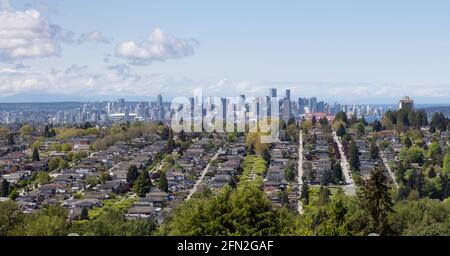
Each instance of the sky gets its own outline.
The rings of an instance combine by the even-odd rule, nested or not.
[[[204,1],[84,0],[0,0],[0,101],[41,101],[69,99],[114,99],[120,97],[148,100],[161,93],[167,98],[192,95],[193,88],[204,88],[204,95],[220,96],[247,95],[268,95],[268,88],[275,87],[281,91],[289,87],[295,97],[317,97],[329,102],[354,103],[394,103],[407,94],[420,103],[450,103],[450,2],[445,0],[415,1],[357,0],[275,1]]]

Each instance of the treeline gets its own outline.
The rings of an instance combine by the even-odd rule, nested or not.
[[[430,122],[429,122],[427,114],[425,110],[410,111],[402,109],[397,111],[388,110],[385,114],[381,122],[381,123],[377,121],[372,124],[374,131],[389,130],[396,130],[400,132],[406,130],[410,128],[419,129],[425,126],[430,126],[430,132],[434,133],[434,132],[438,131],[442,132],[450,130],[450,119],[446,117],[443,113],[439,112],[433,114]]]
[[[180,206],[174,214],[159,230],[158,235],[219,236],[242,235],[296,235],[307,236],[314,235],[345,236],[368,235],[372,233],[383,235],[450,235],[450,220],[448,216],[450,212],[450,204],[448,200],[444,202],[437,200],[424,199],[417,201],[402,201],[394,204],[390,196],[391,192],[388,188],[386,178],[381,171],[375,171],[368,181],[364,183],[357,197],[348,197],[339,189],[332,197],[328,188],[322,187],[317,198],[313,197],[306,186],[304,193],[304,213],[300,215],[295,214],[284,208],[273,208],[265,195],[255,183],[240,184],[236,190],[227,186],[219,194],[189,201]]]
[[[95,141],[92,146],[94,150],[103,150],[114,144],[119,141],[124,141],[137,138],[143,135],[153,135],[157,133],[162,133],[165,126],[163,124],[151,123],[145,123],[137,121],[138,122],[131,123],[127,122],[122,124],[114,124],[110,130],[102,130],[103,136]]]
[[[38,212],[29,214],[23,214],[16,203],[11,201],[0,202],[0,236],[66,236],[72,233],[84,236],[151,236],[156,228],[156,224],[151,220],[129,220],[125,219],[124,210],[116,209],[109,209],[103,212],[97,218],[90,220],[86,209],[83,210],[79,220],[67,221],[68,211],[60,206],[47,206]]]

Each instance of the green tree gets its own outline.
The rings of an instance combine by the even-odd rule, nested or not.
[[[267,166],[271,165],[270,164],[271,159],[271,155],[268,149],[266,149],[268,148],[264,149],[262,154],[263,158],[265,161]]]
[[[135,183],[133,187],[133,191],[140,197],[145,197],[145,195],[149,192],[150,192],[152,185],[151,179],[148,171],[143,171],[139,176]]]
[[[5,179],[4,178],[0,184],[0,197],[8,197],[10,189],[10,185],[8,181]]]
[[[329,206],[327,209],[327,219],[325,223],[326,228],[325,235],[332,236],[341,236],[349,234],[347,220],[348,208],[347,204],[344,199],[344,194],[342,190],[343,189],[339,189],[333,197]]]
[[[138,168],[134,165],[130,165],[127,171],[127,175],[126,179],[127,183],[134,184],[134,183],[137,179],[139,177],[139,173]]]
[[[292,163],[288,163],[287,167],[286,167],[284,175],[286,180],[289,182],[294,181],[296,175],[295,174],[295,168]]]
[[[291,216],[285,212],[279,211],[278,212],[273,209],[271,203],[260,189],[257,183],[247,182],[239,185],[237,189],[233,191],[229,186],[225,186],[221,192],[212,198],[190,200],[182,204],[175,212],[172,219],[167,225],[167,234],[172,235],[203,236],[201,235],[222,236],[232,235],[249,236],[277,235],[287,228]]]
[[[286,190],[283,190],[278,192],[278,196],[280,197],[280,201],[282,206],[287,207],[289,206],[289,199],[288,194]]]
[[[301,187],[301,195],[300,199],[302,200],[304,205],[308,205],[310,200],[309,197],[310,197],[309,186],[307,183],[304,183]]]
[[[369,153],[372,158],[373,159],[375,160],[379,158],[379,149],[376,143],[376,139],[374,138],[373,138],[370,146]]]
[[[337,129],[336,134],[337,136],[341,137],[345,135],[346,134],[346,130],[343,124],[344,123],[340,123]]]
[[[168,181],[165,173],[163,171],[160,175],[158,182],[158,188],[165,192],[169,192]]]
[[[334,120],[337,121],[341,121],[345,123],[347,125],[349,124],[347,114],[344,112],[342,111],[340,112],[336,115]]]
[[[45,185],[50,183],[51,182],[51,178],[48,173],[44,172],[39,172],[37,176],[37,181],[39,185]]]
[[[66,143],[65,143],[61,145],[61,151],[66,152],[68,152],[72,150],[72,146],[70,144]]]
[[[377,169],[371,173],[369,180],[365,183],[361,193],[359,195],[361,206],[370,221],[369,226],[369,232],[375,232],[381,235],[387,234],[390,230],[388,219],[389,214],[393,212],[393,204],[387,184],[387,180],[381,169]]]
[[[85,207],[83,207],[80,214],[79,219],[80,220],[89,220],[89,218],[88,209]]]
[[[0,236],[5,236],[10,234],[10,233],[14,228],[16,226],[21,224],[25,216],[24,215],[18,206],[14,201],[10,200],[2,202],[0,202]]]
[[[327,187],[323,186],[321,186],[319,191],[318,206],[326,206],[329,202],[330,195],[330,191]]]
[[[447,174],[450,174],[450,152],[447,152],[444,158],[443,163],[443,172]]]
[[[44,137],[50,137],[50,133],[48,125],[45,125],[44,133]]]
[[[40,161],[40,158],[38,149],[36,147],[33,149],[32,158],[32,159],[34,162],[39,161]]]
[[[34,129],[30,126],[31,125],[26,124],[22,126],[19,132],[21,137],[25,137],[30,135],[32,130]]]
[[[405,137],[403,141],[403,145],[408,148],[410,148],[413,144],[410,138],[409,137]]]
[[[434,127],[438,130],[442,132],[447,130],[447,128],[449,121],[442,112],[438,113],[435,113],[432,118],[432,120],[430,126]]]
[[[359,136],[360,136],[364,135],[365,131],[365,125],[362,123],[358,123],[355,125],[355,129],[358,135]]]
[[[14,140],[14,136],[13,133],[8,133],[7,138],[7,145],[10,145],[11,146],[15,144]]]
[[[169,138],[170,132],[170,128],[166,126],[164,126],[161,133],[161,139],[164,140],[168,140]]]
[[[50,159],[48,164],[49,168],[49,171],[53,171],[57,169],[58,167],[59,169],[60,162],[64,160],[60,157],[55,157],[51,159]]]
[[[39,212],[33,214],[25,219],[25,224],[18,226],[11,232],[12,235],[27,236],[66,236],[68,233],[68,228],[69,224],[66,221],[67,215],[67,211],[60,207],[51,206],[43,209]]]
[[[58,168],[61,169],[65,169],[69,168],[69,163],[66,161],[62,159],[61,159],[58,165]]]
[[[441,155],[442,154],[440,144],[436,142],[434,142],[430,144],[429,147],[427,154],[427,156],[430,160],[431,158],[432,163],[437,164],[442,160]]]
[[[450,182],[448,174],[442,174],[440,175],[439,176],[439,182],[440,190],[441,200],[445,200],[450,197]]]
[[[348,156],[349,164],[352,170],[355,171],[359,171],[360,167],[359,152],[359,151],[356,144],[354,140],[351,140],[349,145],[348,148]]]
[[[373,122],[372,125],[372,129],[374,132],[378,132],[382,131],[382,127],[383,129],[381,122],[377,120]]]

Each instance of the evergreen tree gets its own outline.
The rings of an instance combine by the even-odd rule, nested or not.
[[[8,197],[10,188],[10,186],[9,182],[5,179],[4,178],[0,184],[0,197]]]
[[[371,173],[369,180],[365,183],[361,194],[359,195],[362,209],[363,209],[370,221],[369,226],[369,232],[375,232],[381,235],[386,235],[390,230],[388,220],[388,216],[393,210],[393,204],[387,184],[387,180],[381,169],[377,169]]]
[[[311,122],[312,120],[312,125],[315,126],[317,122],[317,119],[315,115],[313,116]]]
[[[168,140],[170,135],[170,128],[166,126],[164,126],[162,131],[161,134],[161,139],[164,140]]]
[[[161,173],[158,181],[158,188],[165,192],[169,192],[168,181],[165,173],[163,173],[165,172]]]
[[[338,184],[342,181],[344,181],[344,176],[343,174],[341,165],[340,161],[336,161],[333,166],[334,181],[337,185]]]
[[[34,162],[39,161],[40,161],[40,157],[39,152],[36,146],[33,151],[32,158],[32,159]]]
[[[372,128],[374,132],[378,132],[382,131],[382,125],[380,121],[376,120],[374,123],[373,121]]]
[[[281,203],[281,205],[286,207],[289,206],[289,200],[288,193],[285,191],[280,191],[279,194],[280,199]]]
[[[334,120],[337,121],[341,121],[345,123],[347,125],[349,124],[347,114],[344,112],[342,111],[340,112],[336,115]]]
[[[48,125],[45,125],[44,137],[50,137],[50,133]]]
[[[248,149],[247,155],[254,155],[255,153],[255,147],[253,143],[252,143]]]
[[[301,188],[301,198],[300,198],[306,206],[307,205],[309,204],[309,185],[306,183],[304,183]]]
[[[289,164],[285,171],[284,175],[286,180],[289,182],[294,181],[295,177],[295,175],[294,168],[291,166]]]
[[[139,176],[134,185],[133,190],[139,197],[145,197],[145,195],[149,192],[150,192],[152,185],[151,179],[148,171],[143,171]]]
[[[15,144],[14,139],[13,133],[8,133],[7,138],[7,145],[10,145],[11,146]]]
[[[404,146],[408,148],[412,147],[413,144],[410,138],[409,137],[405,137],[405,139],[403,141]]]
[[[436,128],[434,126],[430,126],[429,131],[431,133],[435,133],[436,132]]]
[[[344,200],[344,193],[342,189],[339,189],[332,199],[330,205],[327,209],[326,231],[325,235],[334,236],[339,236],[348,235],[347,224],[347,218],[348,208]]]
[[[262,154],[263,157],[265,161],[267,166],[271,165],[270,164],[271,159],[271,155],[268,149],[266,148],[265,148]]]
[[[379,158],[379,149],[376,143],[376,139],[374,138],[373,137],[369,151],[370,156],[371,154],[372,159],[376,160],[377,159]]]
[[[348,148],[348,152],[349,164],[352,170],[355,171],[359,171],[360,169],[359,151],[356,144],[354,140],[351,140]]]
[[[318,202],[318,206],[325,206],[329,203],[330,191],[327,187],[323,186],[320,187]]]
[[[291,125],[295,125],[296,123],[295,119],[296,118],[293,117],[289,118],[287,126],[288,124],[288,126]]]
[[[169,133],[167,145],[167,152],[168,154],[172,153],[175,148],[176,148],[176,144],[174,140],[173,131],[173,130],[169,128]]]
[[[79,219],[80,220],[89,220],[89,218],[88,209],[85,207],[83,207],[80,214]]]
[[[186,135],[183,129],[179,134],[178,136],[181,141],[185,142],[186,140]]]
[[[133,184],[139,176],[139,172],[137,167],[134,165],[132,165],[128,168],[127,173],[127,178],[126,176],[127,183]]]
[[[450,197],[450,181],[447,174],[441,174],[439,177],[440,184],[441,200],[444,200]]]
[[[339,137],[341,137],[345,135],[346,134],[346,130],[343,124],[341,123],[340,123],[336,132],[336,135]]]

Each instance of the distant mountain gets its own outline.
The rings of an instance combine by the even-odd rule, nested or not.
[[[58,94],[53,94],[49,93],[32,91],[33,92],[26,92],[4,97],[0,97],[0,103],[29,103],[34,102],[32,103],[41,102],[82,102],[89,101],[89,99],[84,97],[78,96],[74,96]]]
[[[434,106],[432,107],[428,107],[424,108],[424,109],[430,117],[431,116],[435,113],[437,112],[441,112],[448,117],[450,117],[450,106]]]
[[[39,91],[33,91],[2,97],[0,94],[0,103],[20,103],[53,102],[88,102],[109,101],[113,101],[119,98],[124,98],[128,101],[146,101],[155,100],[156,95],[151,97],[143,96],[125,96],[127,95],[119,96],[114,95],[96,96],[72,95],[57,94],[47,93]]]

